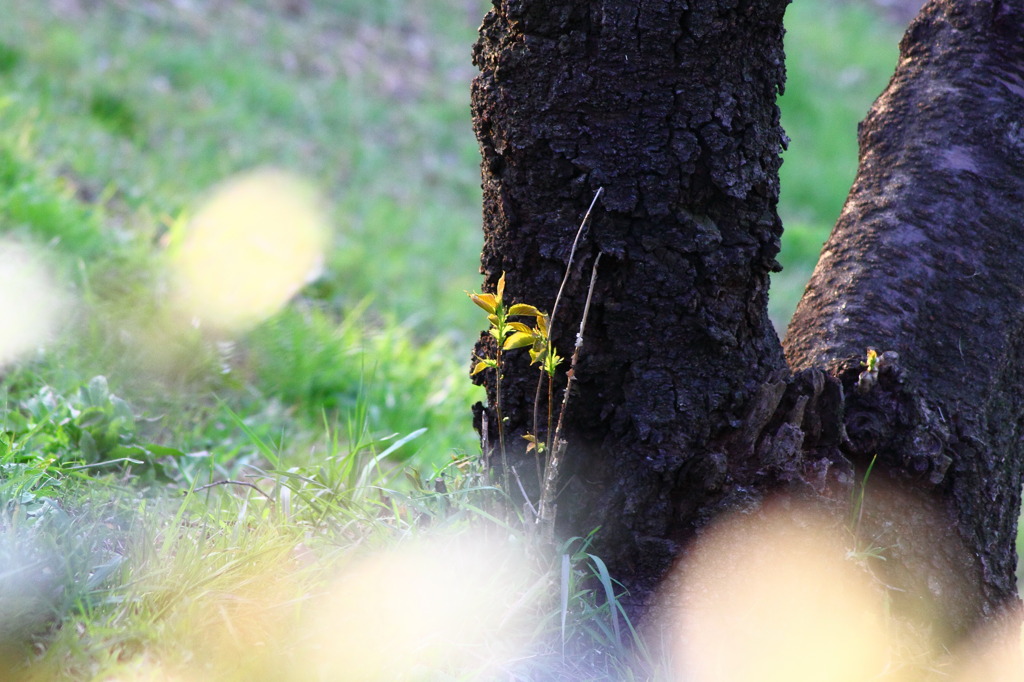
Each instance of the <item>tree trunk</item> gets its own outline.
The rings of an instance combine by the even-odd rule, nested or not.
[[[906,32],[896,73],[885,93],[877,100],[860,128],[860,168],[850,195],[789,328],[784,348],[792,368],[826,367],[845,383],[848,455],[863,467],[877,453],[879,465],[874,474],[936,512],[892,525],[901,516],[897,509],[866,507],[878,543],[889,549],[884,569],[892,582],[915,595],[934,593],[949,627],[960,632],[1016,601],[1015,540],[1021,490],[1024,364],[1024,115],[1024,2],[943,0],[929,3]],[[899,353],[900,380],[863,394],[853,389],[866,347]],[[936,541],[955,537],[964,547],[956,553],[934,551]]]
[[[473,117],[483,156],[485,289],[507,271],[507,298],[552,309],[578,224],[598,187],[605,191],[585,240],[578,274],[588,274],[595,253],[603,253],[565,434],[569,447],[559,503],[559,529],[583,536],[600,526],[598,550],[638,600],[645,601],[672,564],[685,540],[736,492],[725,485],[730,467],[746,465],[727,458],[722,444],[742,418],[750,398],[764,381],[786,374],[781,348],[766,311],[769,272],[775,268],[781,228],[777,213],[779,151],[784,139],[774,98],[783,83],[782,16],[788,0],[705,0],[698,4],[663,0],[500,0],[485,18],[473,58],[482,71],[473,86]],[[511,459],[521,479],[535,471],[517,437],[532,430],[537,373],[520,355],[504,373],[503,402]],[[556,347],[571,353],[589,277],[575,277],[552,324]],[[497,450],[497,416],[490,412],[486,450]],[[494,355],[485,338],[476,352]],[[534,474],[525,486],[534,497],[537,488]],[[488,376],[490,404],[495,403],[493,378]]]
[[[551,309],[578,225],[597,188],[604,188],[552,331],[562,355],[571,352],[594,257],[602,254],[564,433],[569,446],[559,488],[558,529],[563,538],[600,528],[595,549],[629,590],[635,612],[643,614],[660,582],[696,531],[727,510],[756,508],[768,495],[784,491],[842,506],[850,497],[853,461],[863,468],[877,452],[882,462],[876,482],[887,479],[914,497],[914,511],[890,509],[881,498],[869,512],[874,520],[894,512],[909,523],[881,540],[893,542],[892,585],[927,586],[956,634],[1013,600],[1013,538],[1021,478],[1017,439],[1020,404],[1010,388],[1021,373],[1018,345],[1022,289],[1010,276],[1020,258],[1015,243],[1023,212],[1020,172],[1024,143],[1020,117],[1022,77],[1020,8],[1009,3],[950,1],[930,4],[904,40],[900,72],[864,127],[861,175],[790,331],[786,352],[797,374],[790,374],[766,310],[769,271],[775,270],[781,227],[777,214],[779,152],[785,143],[774,98],[783,86],[782,17],[788,0],[495,0],[474,49],[473,122],[483,157],[485,290],[507,272],[506,299]],[[509,462],[532,502],[538,496],[537,468],[519,436],[545,430],[533,421],[538,371],[512,350],[503,374],[501,399]],[[495,374],[487,372],[488,406],[476,410],[487,454],[499,449]],[[866,347],[899,351],[861,381]],[[482,335],[476,354],[493,358],[493,340]],[[950,534],[961,543],[914,535],[922,531]],[[964,588],[948,579],[954,571],[973,577]]]

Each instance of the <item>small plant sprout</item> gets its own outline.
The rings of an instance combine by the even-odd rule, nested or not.
[[[856,385],[857,389],[860,393],[866,393],[877,384],[880,358],[877,352],[874,348],[868,348],[866,354],[866,360],[861,363],[864,368],[859,377]]]
[[[863,364],[869,372],[877,372],[878,368],[879,358],[877,351],[873,348],[867,348],[866,360]]]
[[[505,420],[502,413],[501,396],[502,367],[503,351],[521,347],[521,340],[515,336],[530,331],[526,325],[509,321],[509,317],[515,315],[531,314],[537,308],[521,304],[506,307],[504,299],[505,287],[505,273],[501,274],[496,289],[496,294],[466,292],[471,300],[488,314],[490,325],[488,332],[496,341],[495,358],[483,358],[476,355],[477,361],[470,375],[475,375],[488,369],[494,369],[496,378],[495,409],[498,420],[499,446],[502,463],[505,489],[508,490],[508,477],[507,454],[505,442]]]
[[[501,368],[504,352],[527,347],[531,364],[539,367],[542,378],[547,380],[547,426],[548,442],[541,441],[535,434],[527,433],[523,437],[528,443],[526,452],[534,451],[539,455],[549,451],[554,430],[554,377],[564,358],[557,353],[551,343],[549,328],[550,316],[532,305],[523,303],[506,305],[504,298],[505,284],[504,272],[499,280],[495,294],[483,294],[467,293],[472,301],[487,313],[491,325],[488,332],[496,341],[495,358],[475,356],[477,361],[472,371],[471,376],[492,368],[496,371],[497,393],[495,408],[499,421],[499,441],[502,459],[502,467],[506,467],[506,457],[504,419],[501,409]],[[531,317],[535,320],[532,327],[523,322],[509,320],[513,317]],[[540,461],[538,456],[538,481],[541,477]]]
[[[500,277],[494,294],[467,293],[471,300],[488,314],[490,325],[488,332],[496,341],[495,358],[477,357],[471,376],[492,368],[496,371],[495,403],[505,487],[508,491],[508,472],[504,417],[501,404],[503,352],[528,347],[530,364],[538,366],[540,373],[534,405],[533,432],[521,436],[527,441],[526,452],[536,452],[537,479],[540,486],[540,501],[536,519],[548,532],[552,528],[555,510],[554,502],[560,455],[566,444],[559,439],[566,408],[595,284],[600,253],[595,258],[582,319],[567,377],[567,383],[556,425],[555,404],[555,375],[566,359],[559,355],[551,342],[553,321],[570,275],[578,246],[593,209],[603,190],[598,189],[576,233],[565,272],[550,315],[530,304],[520,303],[506,306],[504,298],[505,286],[505,273]],[[545,438],[539,436],[541,407],[545,381],[547,386],[547,406]],[[533,327],[521,321],[510,321],[510,317],[533,317]]]
[[[532,329],[518,322],[517,331],[508,339],[508,347],[528,347],[531,365],[537,365],[541,372],[541,380],[547,381],[547,428],[548,442],[542,442],[533,434],[527,434],[523,437],[528,441],[527,453],[535,449],[539,455],[551,448],[550,440],[553,434],[554,377],[560,365],[564,363],[564,358],[557,353],[551,342],[549,328],[549,316],[532,306],[523,306],[521,314],[535,317],[535,325]]]

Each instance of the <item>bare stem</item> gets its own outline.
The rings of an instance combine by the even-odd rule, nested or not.
[[[554,377],[547,374],[547,417],[545,447],[545,454],[551,451],[554,426],[553,418],[554,386]],[[553,353],[553,350],[548,351]]]
[[[197,492],[217,486],[238,486],[252,488],[272,502],[274,502],[274,498],[255,484],[250,482],[233,480],[219,480],[195,488],[194,492]]]
[[[551,339],[553,332],[553,327],[559,304],[571,273],[574,257],[580,240],[585,227],[589,221],[591,213],[598,199],[603,191],[603,186],[596,191],[591,203],[578,229],[571,248],[569,258],[561,284],[554,303],[550,317],[548,321],[548,335]]]
[[[538,512],[530,500],[523,485],[517,470],[513,466],[512,472],[525,501],[525,504],[532,514],[532,518],[536,519]]]
[[[542,459],[543,455],[539,445],[539,425],[540,421],[539,416],[545,374],[542,370],[539,374],[535,397],[533,416],[533,421],[532,434],[538,439],[535,443],[535,460],[538,486],[542,483]],[[550,395],[548,405],[550,411]],[[549,376],[549,387],[551,381]]]
[[[547,426],[545,434],[545,451],[541,454],[539,428],[541,399],[543,392],[543,381],[546,373],[542,370],[538,380],[535,396],[532,433],[535,438],[536,461],[538,485],[542,484],[543,474],[541,466],[541,457],[549,458],[552,445],[553,399],[553,378],[548,375],[547,418]],[[596,192],[576,232],[562,280],[548,322],[548,352],[555,352],[550,342],[553,335],[553,326],[558,306],[571,274],[575,254],[585,228],[588,223],[593,209],[598,199],[603,192],[602,186]]]
[[[503,489],[507,492],[510,490],[509,485],[509,472],[505,439],[505,429],[504,420],[502,412],[501,390],[502,362],[502,339],[498,340],[496,355],[496,363],[495,410],[498,423],[499,445],[503,479]]]
[[[567,377],[567,382],[551,448],[548,452],[539,506],[538,523],[543,525],[543,532],[549,539],[553,533],[556,508],[554,503],[558,482],[558,471],[566,444],[562,436],[565,415],[569,404],[572,389],[575,379],[575,372],[584,336],[585,328],[595,287],[598,267],[602,253],[599,252],[593,264],[588,292]]]
[[[484,410],[481,417],[482,447],[484,460],[485,470],[489,470],[492,464],[493,450],[489,438],[489,425],[488,412]]]

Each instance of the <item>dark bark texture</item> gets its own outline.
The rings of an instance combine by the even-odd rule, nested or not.
[[[1024,138],[1024,2],[942,0],[928,3],[902,40],[899,66],[886,92],[877,100],[860,128],[860,169],[846,204],[790,326],[784,347],[792,368],[827,367],[847,388],[845,428],[849,439],[847,454],[862,465],[878,454],[878,478],[903,492],[904,509],[866,506],[878,543],[890,552],[883,571],[911,595],[931,594],[953,631],[962,630],[1016,602],[1014,547],[1022,481],[1024,394]],[[869,392],[853,390],[867,346],[899,353],[898,367]],[[935,551],[938,542],[946,542],[951,551]],[[926,506],[933,514],[914,518]],[[967,550],[955,551],[952,538]]]
[[[775,268],[781,228],[777,213],[779,152],[784,140],[774,99],[784,80],[782,16],[788,0],[703,0],[698,4],[675,0],[498,0],[484,21],[473,58],[481,71],[473,86],[473,117],[483,156],[485,290],[492,290],[503,271],[507,273],[507,298],[550,310],[561,280],[576,229],[597,188],[604,188],[572,282],[552,324],[557,348],[571,353],[593,257],[603,253],[566,430],[569,449],[558,502],[559,528],[577,535],[601,526],[598,551],[639,600],[646,599],[676,558],[683,542],[738,490],[727,485],[730,465],[723,440],[741,422],[751,395],[768,379],[785,373],[781,346],[765,311],[769,272]],[[513,464],[532,495],[535,465],[522,455],[520,435],[533,429],[532,418],[537,376],[521,352],[505,372],[503,398]],[[488,411],[489,450],[497,449],[496,415]],[[477,353],[494,354],[484,339]]]
[[[783,86],[782,18],[787,0],[495,0],[474,50],[473,115],[483,159],[485,291],[507,272],[506,299],[551,309],[578,224],[598,187],[604,189],[552,329],[562,355],[571,353],[593,259],[602,254],[565,434],[569,446],[558,499],[558,530],[564,538],[600,528],[595,549],[629,590],[635,611],[643,613],[663,578],[701,527],[728,510],[754,510],[769,496],[783,492],[845,510],[858,469],[879,456],[865,507],[864,535],[887,554],[877,569],[905,614],[938,624],[938,640],[946,645],[1014,603],[1014,537],[1020,497],[1024,353],[1024,0],[942,0],[929,3],[904,37],[899,70],[861,128],[861,172],[788,333],[785,357],[766,313],[767,287],[782,233],[777,213],[779,152],[785,143],[774,98]],[[518,435],[545,430],[533,420],[538,372],[513,350],[504,374],[502,395],[511,463],[530,498],[537,499],[536,467]],[[477,406],[485,453],[497,451],[497,416],[492,407]],[[871,372],[861,365],[868,347],[888,352]],[[475,352],[493,357],[493,341],[483,336]],[[488,404],[496,404],[494,373],[487,372]]]

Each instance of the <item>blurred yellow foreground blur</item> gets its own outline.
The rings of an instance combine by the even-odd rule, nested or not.
[[[235,333],[244,331],[277,312],[307,283],[320,275],[328,240],[326,222],[314,190],[296,178],[280,171],[262,170],[235,177],[218,187],[188,222],[183,235],[177,235],[171,254],[173,290],[173,310],[188,321],[216,333]]]

